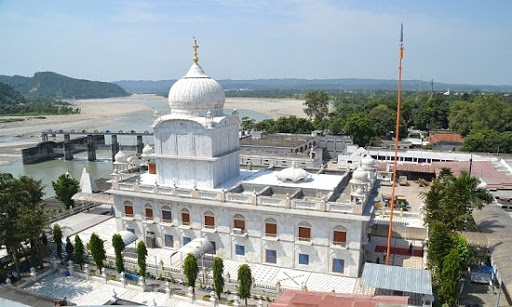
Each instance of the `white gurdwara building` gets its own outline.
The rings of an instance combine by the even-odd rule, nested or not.
[[[211,253],[225,259],[326,273],[357,277],[363,260],[363,246],[367,240],[367,227],[370,220],[376,175],[375,161],[369,157],[362,159],[360,168],[353,173],[332,174],[312,174],[294,166],[277,171],[272,168],[256,171],[240,171],[239,120],[237,116],[223,115],[225,96],[222,87],[207,75],[198,64],[196,51],[193,63],[186,75],[175,83],[169,91],[170,114],[154,117],[154,149],[148,146],[143,149],[142,160],[148,166],[146,172],[130,171],[129,161],[121,154],[112,178],[112,188],[109,192],[114,196],[116,222],[118,231],[129,230],[151,247],[182,251],[193,245],[207,253]],[[182,257],[171,257],[170,264],[181,268]]]

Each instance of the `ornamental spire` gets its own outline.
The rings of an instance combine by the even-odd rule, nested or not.
[[[194,50],[194,55],[193,59],[196,64],[198,63],[199,57],[198,59],[198,54],[197,49],[199,48],[199,44],[198,46],[197,41],[195,37],[193,37],[194,41],[194,45],[192,47]]]

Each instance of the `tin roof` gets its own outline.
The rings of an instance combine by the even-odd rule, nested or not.
[[[512,289],[512,259],[510,255],[512,248],[512,236],[509,235],[512,233],[512,217],[496,205],[488,205],[479,210],[473,210],[473,217],[479,230],[487,236],[489,245],[489,249],[491,253],[491,258],[498,271],[498,281],[502,281],[509,294]]]
[[[423,294],[432,295],[432,278],[430,270],[425,270],[386,265],[371,263],[365,263],[362,276],[361,282],[363,286],[369,286],[377,288]]]

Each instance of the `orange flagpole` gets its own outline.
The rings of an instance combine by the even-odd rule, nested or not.
[[[403,44],[403,24],[401,24],[400,50],[399,61],[398,88],[397,98],[396,121],[395,137],[394,156],[394,161],[392,181],[391,206],[390,213],[390,217],[388,231],[388,235],[386,257],[386,265],[390,265],[390,255],[392,236],[393,214],[395,202],[396,179],[397,169],[397,157],[399,145],[399,134],[400,122],[401,100],[401,86],[403,51],[404,51]]]

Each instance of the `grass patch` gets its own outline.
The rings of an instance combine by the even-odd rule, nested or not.
[[[0,123],[6,123],[17,122],[21,122],[25,120],[24,118],[0,118]]]

